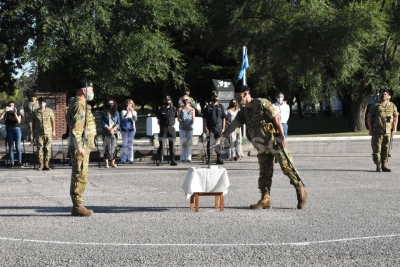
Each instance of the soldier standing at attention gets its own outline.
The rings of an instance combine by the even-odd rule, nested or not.
[[[29,96],[29,101],[25,103],[24,107],[24,111],[25,121],[28,125],[28,135],[30,143],[31,146],[33,143],[33,129],[32,124],[33,116],[33,112],[40,107],[35,93],[30,93]]]
[[[203,112],[203,124],[204,132],[208,135],[211,133],[213,133],[214,138],[217,139],[221,136],[222,133],[225,128],[225,119],[227,119],[227,115],[226,115],[224,106],[219,103],[219,97],[217,91],[212,91],[212,102],[206,106]],[[210,142],[214,142],[210,136],[207,143],[207,164],[209,164],[211,155]],[[224,164],[221,153],[223,151],[217,151],[217,164]]]
[[[301,209],[306,205],[307,194],[301,181],[295,173],[294,168],[289,165],[282,150],[286,144],[282,125],[279,116],[269,100],[260,98],[252,98],[250,95],[250,88],[245,85],[235,88],[235,98],[238,104],[245,106],[238,113],[232,123],[224,132],[221,137],[217,140],[216,145],[220,143],[221,139],[229,136],[235,129],[243,124],[247,125],[247,135],[252,144],[257,148],[258,156],[257,154],[260,170],[260,175],[258,181],[258,186],[261,192],[261,199],[255,204],[250,205],[250,209],[266,209],[271,207],[271,200],[270,196],[272,181],[274,162],[274,158],[277,159],[284,174],[290,179],[290,183],[295,187],[298,201],[297,208]],[[275,129],[277,129],[280,137],[274,140]],[[288,148],[284,150],[289,154]]]
[[[376,165],[376,172],[391,172],[391,169],[387,168],[386,164],[388,161],[388,152],[390,147],[390,143],[391,135],[396,133],[398,120],[398,112],[396,106],[390,101],[390,92],[386,89],[379,89],[379,101],[374,104],[370,109],[367,115],[367,119],[369,130],[369,135],[372,136],[371,140],[371,144],[373,153],[372,154],[373,160]]]
[[[51,170],[49,163],[51,156],[52,137],[55,137],[55,120],[53,110],[47,107],[46,106],[46,99],[41,97],[39,100],[39,105],[40,107],[33,112],[32,125],[33,132],[33,136],[36,140],[37,151],[39,164],[38,171],[45,170]]]
[[[169,148],[171,161],[170,166],[177,166],[175,159],[175,149],[176,131],[174,127],[176,121],[177,115],[177,111],[172,105],[170,96],[165,96],[163,102],[164,106],[159,112],[157,116],[157,121],[160,127],[160,145],[158,149],[158,154],[160,158],[160,164],[163,165],[164,155],[164,144],[168,137]]]
[[[71,156],[72,170],[71,179],[70,194],[73,205],[71,216],[89,216],[93,214],[93,210],[88,209],[83,206],[83,195],[88,179],[88,167],[90,150],[95,147],[94,141],[96,133],[96,126],[94,117],[91,111],[91,106],[87,104],[87,101],[91,101],[94,97],[93,82],[89,80],[84,80],[78,83],[77,88],[76,96],[69,104],[67,115],[70,134],[69,153]]]

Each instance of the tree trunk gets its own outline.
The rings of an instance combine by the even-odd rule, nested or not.
[[[351,132],[364,131],[366,130],[365,120],[366,112],[367,107],[370,94],[369,90],[367,90],[361,93],[360,93],[356,99],[351,99],[350,102],[350,122],[349,120],[350,125],[350,129],[349,129]]]

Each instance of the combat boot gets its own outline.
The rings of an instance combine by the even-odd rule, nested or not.
[[[305,206],[307,198],[307,193],[304,188],[302,183],[300,182],[298,186],[295,187],[297,196],[298,203],[297,207],[298,209],[302,209]]]
[[[380,169],[384,172],[391,172],[391,169],[387,168],[386,163],[382,163],[382,168]]]
[[[46,162],[44,165],[43,170],[51,170],[50,165],[49,167],[49,162]]]
[[[44,165],[42,161],[41,163],[40,161],[39,166],[37,169],[38,171],[42,171],[44,167]]]
[[[378,172],[382,172],[382,167],[380,163],[379,163],[377,164],[376,165],[376,171]]]
[[[73,205],[72,212],[71,211],[71,216],[90,216],[94,213],[93,210],[85,208],[82,203],[78,205]]]
[[[258,203],[250,205],[250,209],[269,209],[271,206],[270,191],[270,187],[264,189],[262,189],[261,194],[261,198],[258,202]]]

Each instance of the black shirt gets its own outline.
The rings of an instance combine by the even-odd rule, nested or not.
[[[7,130],[8,129],[15,127],[19,127],[19,123],[18,123],[16,115],[15,115],[14,111],[7,111],[4,116],[4,119]],[[21,116],[21,115],[18,109],[17,112],[17,116]]]
[[[159,121],[160,127],[174,126],[175,124],[175,118],[177,118],[177,112],[175,108],[171,106],[169,108],[165,107],[161,110],[159,112],[157,116],[157,118]]]
[[[213,127],[217,125],[221,125],[222,127],[223,118],[227,119],[227,117],[225,113],[224,106],[221,104],[214,105],[212,102],[211,104],[207,105],[204,111],[203,110],[203,114],[202,118],[207,119],[207,127],[209,128]]]

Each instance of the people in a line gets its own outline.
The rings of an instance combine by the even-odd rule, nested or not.
[[[164,105],[161,109],[157,115],[157,121],[160,127],[159,139],[160,145],[158,149],[158,155],[160,160],[160,164],[163,165],[164,159],[164,146],[166,142],[166,139],[168,139],[168,142],[170,154],[170,166],[176,166],[177,164],[175,160],[175,146],[174,146],[176,138],[176,134],[174,126],[176,121],[177,115],[177,110],[172,106],[171,101],[171,96],[165,96],[163,100]]]
[[[38,102],[40,107],[35,110],[33,114],[32,122],[33,136],[37,147],[37,151],[39,166],[37,170],[51,170],[49,163],[51,158],[52,148],[52,138],[56,136],[55,127],[55,119],[54,114],[52,109],[45,106],[47,102],[45,98],[41,97]]]
[[[180,152],[180,162],[191,162],[192,153],[193,135],[193,124],[195,120],[195,109],[191,106],[190,99],[187,95],[182,98],[182,103],[185,106],[181,106],[178,111],[179,130],[180,140],[181,151]]]
[[[6,127],[8,147],[9,149],[8,154],[10,161],[9,167],[14,167],[15,160],[14,159],[14,142],[17,155],[17,160],[18,160],[17,164],[20,168],[22,165],[22,156],[21,143],[22,133],[20,127],[21,119],[21,115],[14,102],[15,101],[9,101],[4,111],[0,116],[0,120],[4,119],[4,123]]]
[[[237,160],[242,158],[243,154],[242,149],[242,138],[241,129],[242,128],[238,127],[230,134],[228,138],[229,142],[228,158],[232,161],[232,160],[237,161]],[[227,126],[231,125],[231,124],[235,118],[239,110],[239,107],[236,100],[232,99],[229,104],[228,108],[226,110],[226,117],[227,115],[226,124]]]
[[[112,168],[117,168],[117,164],[115,162],[117,155],[117,133],[120,129],[120,115],[119,115],[117,102],[113,99],[108,99],[105,103],[104,109],[101,114],[101,119],[103,130],[103,141],[104,153],[105,167],[109,169],[109,160]]]
[[[285,137],[288,137],[288,122],[290,114],[290,108],[288,104],[284,100],[284,94],[281,92],[280,92],[276,94],[276,102],[273,103],[273,106],[276,111],[280,117],[280,118],[284,132]]]
[[[93,214],[93,210],[85,208],[83,204],[84,201],[83,196],[88,179],[88,166],[90,153],[91,149],[95,147],[96,125],[94,117],[91,110],[91,106],[86,102],[94,100],[94,93],[93,82],[89,80],[83,80],[76,85],[76,97],[70,102],[67,114],[67,121],[70,131],[69,135],[71,139],[69,145],[69,153],[71,156],[72,170],[71,177],[70,194],[73,206],[71,214],[73,216],[89,216]]]
[[[120,162],[124,164],[124,163],[128,163],[133,164],[134,162],[134,150],[133,152],[134,137],[136,132],[136,128],[135,123],[137,120],[137,113],[135,109],[135,104],[132,99],[126,99],[123,106],[123,110],[121,112],[121,125],[122,145],[122,149]]]
[[[261,199],[255,204],[250,205],[250,209],[265,209],[271,207],[271,198],[270,196],[272,181],[274,162],[274,158],[277,158],[283,172],[289,179],[291,184],[295,187],[298,201],[297,208],[302,209],[306,203],[307,195],[302,182],[296,174],[294,167],[290,164],[285,156],[284,148],[289,158],[290,156],[289,150],[285,147],[286,143],[283,128],[278,115],[269,100],[260,98],[252,98],[250,94],[250,87],[243,85],[235,89],[235,98],[238,103],[244,106],[238,113],[231,124],[216,142],[216,146],[220,143],[222,138],[227,137],[238,127],[246,123],[247,134],[248,138],[258,151],[258,159],[260,171],[258,182],[258,186],[261,192]],[[275,137],[276,134],[280,137]]]
[[[29,101],[25,103],[24,108],[24,113],[25,121],[28,126],[28,136],[31,146],[33,143],[33,131],[32,127],[33,113],[36,109],[40,107],[37,98],[36,94],[33,92],[28,95]]]
[[[206,106],[203,112],[203,124],[204,132],[209,136],[207,144],[207,164],[210,164],[210,161],[212,152],[210,147],[210,142],[214,143],[214,139],[219,139],[225,128],[225,119],[227,118],[224,107],[223,105],[219,103],[219,97],[217,91],[212,91],[212,102]],[[224,164],[222,157],[222,152],[220,149],[216,149],[217,159],[217,164]]]
[[[376,172],[391,172],[391,169],[387,168],[388,156],[391,139],[391,135],[395,134],[397,130],[398,116],[399,114],[396,107],[390,100],[390,94],[388,89],[383,88],[379,90],[379,99],[376,103],[371,106],[367,115],[367,119],[369,130],[369,135],[373,137],[371,137],[372,155],[373,161],[376,165]]]

